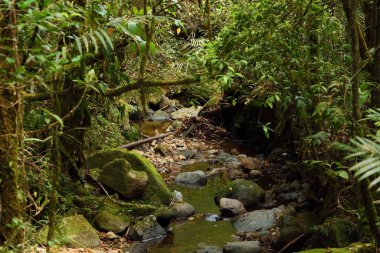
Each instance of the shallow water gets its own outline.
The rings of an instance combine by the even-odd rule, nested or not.
[[[169,126],[170,126],[172,122],[170,120],[158,121],[147,121],[147,120],[141,122],[141,133],[148,136],[155,136],[157,132],[158,133],[164,133]]]
[[[225,185],[229,180],[225,177],[215,177],[210,179],[209,178],[207,185],[201,188],[191,188],[177,185],[173,186],[173,190],[180,191],[183,195],[184,201],[189,203],[195,208],[197,213],[194,220],[175,221],[171,224],[172,230],[172,234],[168,235],[160,244],[152,246],[148,250],[149,253],[191,253],[198,249],[200,244],[212,245],[221,247],[227,242],[232,240],[232,236],[235,233],[230,221],[225,221],[212,222],[203,220],[203,215],[208,213],[219,214],[219,210],[214,201],[214,196],[216,191]],[[197,163],[199,164],[189,165],[185,168],[188,171],[192,171],[197,169],[206,170],[211,166],[206,163]]]

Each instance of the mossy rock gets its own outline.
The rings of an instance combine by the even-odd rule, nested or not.
[[[153,165],[150,161],[141,155],[136,152],[130,151],[123,149],[107,149],[96,153],[89,157],[86,166],[86,168],[90,170],[102,168],[106,164],[116,159],[122,158],[129,162],[133,170],[140,171],[144,171],[148,176],[148,181],[146,190],[143,197],[146,200],[159,202],[163,204],[169,204],[171,201],[171,193],[164,181]]]
[[[120,158],[122,159],[115,159],[108,163],[103,166],[102,171],[98,179],[100,183],[106,186],[114,191],[119,193],[124,199],[139,199],[143,197],[147,184],[148,178],[147,174],[143,171],[137,171],[132,169],[130,163],[125,160],[126,159]]]
[[[95,229],[91,225],[82,215],[75,215],[73,216],[65,217],[58,220],[56,224],[52,239],[56,241],[60,244],[75,248],[80,247],[90,247],[88,248],[97,247],[100,245],[100,240]],[[45,226],[38,234],[37,239],[39,243],[46,245],[47,243],[48,226]]]
[[[303,234],[310,238],[314,228],[316,225],[320,224],[320,218],[313,213],[309,212],[305,212],[298,215],[294,217],[289,221],[282,225],[280,229],[280,235],[276,243],[276,248],[279,249],[283,248],[288,242],[292,241]],[[293,251],[301,249],[303,247],[306,240],[299,240],[292,244],[291,248]]]
[[[98,230],[107,232],[111,231],[117,234],[121,234],[123,232],[129,227],[130,223],[130,219],[127,213],[123,210],[114,206],[105,206],[99,211],[95,217],[94,222],[95,225]]]
[[[214,198],[216,204],[219,204],[220,198],[227,198],[236,199],[240,201],[244,204],[244,207],[248,209],[255,208],[264,197],[264,191],[259,185],[254,182],[242,179],[238,179],[231,182],[226,186],[217,192]]]
[[[373,244],[353,243],[355,244],[351,244],[349,247],[343,248],[334,248],[316,249],[312,249],[304,251],[299,252],[302,253],[375,253],[377,252],[376,248]]]

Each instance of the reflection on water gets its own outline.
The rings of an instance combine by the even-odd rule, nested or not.
[[[234,233],[234,229],[229,221],[225,221],[211,222],[203,220],[203,214],[210,213],[219,213],[219,208],[215,205],[213,200],[215,192],[224,185],[228,179],[224,177],[216,177],[210,179],[205,187],[199,188],[188,188],[184,186],[175,185],[173,189],[181,192],[184,196],[184,200],[194,206],[198,214],[195,216],[194,220],[175,221],[171,224],[172,228],[172,233],[165,238],[162,242],[149,248],[148,253],[191,253],[198,249],[200,244],[204,244],[218,246],[222,247],[227,241],[232,241],[231,237]]]
[[[155,136],[157,132],[158,133],[164,133],[169,126],[171,125],[171,121],[169,120],[166,120],[162,121],[142,121],[141,124],[141,130],[142,134],[149,136]]]

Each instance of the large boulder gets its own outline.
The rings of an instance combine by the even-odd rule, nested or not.
[[[164,228],[158,223],[156,217],[153,215],[149,215],[142,220],[137,222],[132,227],[128,235],[134,240],[146,241],[154,239],[157,239],[166,236],[166,232]]]
[[[185,172],[181,173],[176,176],[175,181],[178,185],[179,184],[187,186],[195,186],[193,187],[200,186],[204,186],[207,182],[207,177],[205,173],[203,171],[199,170],[198,171],[190,172]]]
[[[250,232],[263,231],[271,228],[279,224],[281,216],[285,209],[282,205],[281,207],[275,208],[268,210],[258,210],[250,212],[243,214],[236,218],[231,220],[234,228],[239,232]]]
[[[100,245],[100,240],[95,229],[91,225],[82,215],[76,215],[72,216],[65,217],[59,220],[55,226],[55,228],[52,239],[57,241],[60,244],[75,248],[80,247],[90,247],[88,248],[97,247]],[[38,241],[46,246],[47,242],[48,226],[46,226],[38,233]]]
[[[148,201],[154,201],[159,202],[163,204],[170,204],[171,200],[171,193],[164,181],[153,165],[144,157],[136,152],[132,151],[128,151],[124,149],[106,149],[96,153],[89,157],[86,165],[86,169],[90,170],[94,170],[102,168],[106,164],[116,159],[124,159],[130,163],[133,170],[139,171],[143,171],[148,175],[148,180],[145,192],[143,198]]]
[[[146,187],[148,179],[147,174],[143,171],[137,171],[132,169],[130,163],[121,157],[120,159],[116,159],[104,165],[101,172],[98,181],[114,191],[118,192],[123,198],[128,199],[137,199],[142,198],[145,192]]]
[[[265,194],[264,190],[260,186],[254,182],[242,179],[238,179],[231,182],[226,186],[217,192],[214,199],[216,204],[219,204],[220,198],[227,198],[236,199],[240,201],[244,204],[245,208],[249,209],[257,207],[257,206],[263,198]]]
[[[123,232],[129,227],[130,223],[130,219],[128,215],[121,209],[117,209],[119,208],[104,206],[98,213],[95,217],[94,221],[95,225],[98,230],[107,232],[110,231],[119,234]]]
[[[258,253],[262,252],[262,250],[261,245],[259,241],[237,241],[235,242],[228,242],[223,248],[223,253]]]

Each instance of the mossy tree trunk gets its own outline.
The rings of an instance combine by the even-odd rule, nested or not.
[[[357,0],[342,0],[345,10],[349,26],[351,41],[352,67],[352,106],[353,114],[355,135],[363,137],[364,136],[364,132],[363,128],[360,123],[361,115],[359,100],[359,77],[358,73],[360,70],[360,54],[358,33],[357,16]],[[362,180],[358,182],[358,186],[359,192],[361,199],[369,224],[372,234],[378,246],[380,243],[380,231],[377,226],[378,218],[376,210],[373,201],[372,193],[368,187],[369,183],[368,180]]]
[[[24,219],[25,202],[23,185],[24,175],[24,167],[19,158],[19,153],[21,153],[23,133],[22,108],[22,87],[15,77],[15,73],[19,66],[19,62],[17,30],[17,18],[16,1],[11,1],[8,6],[1,10],[0,29],[0,44],[3,45],[0,49],[0,153],[0,231],[1,243],[14,244],[22,243],[24,236],[24,230],[20,227],[14,226],[10,227],[9,224],[15,224],[16,220],[21,223]]]

